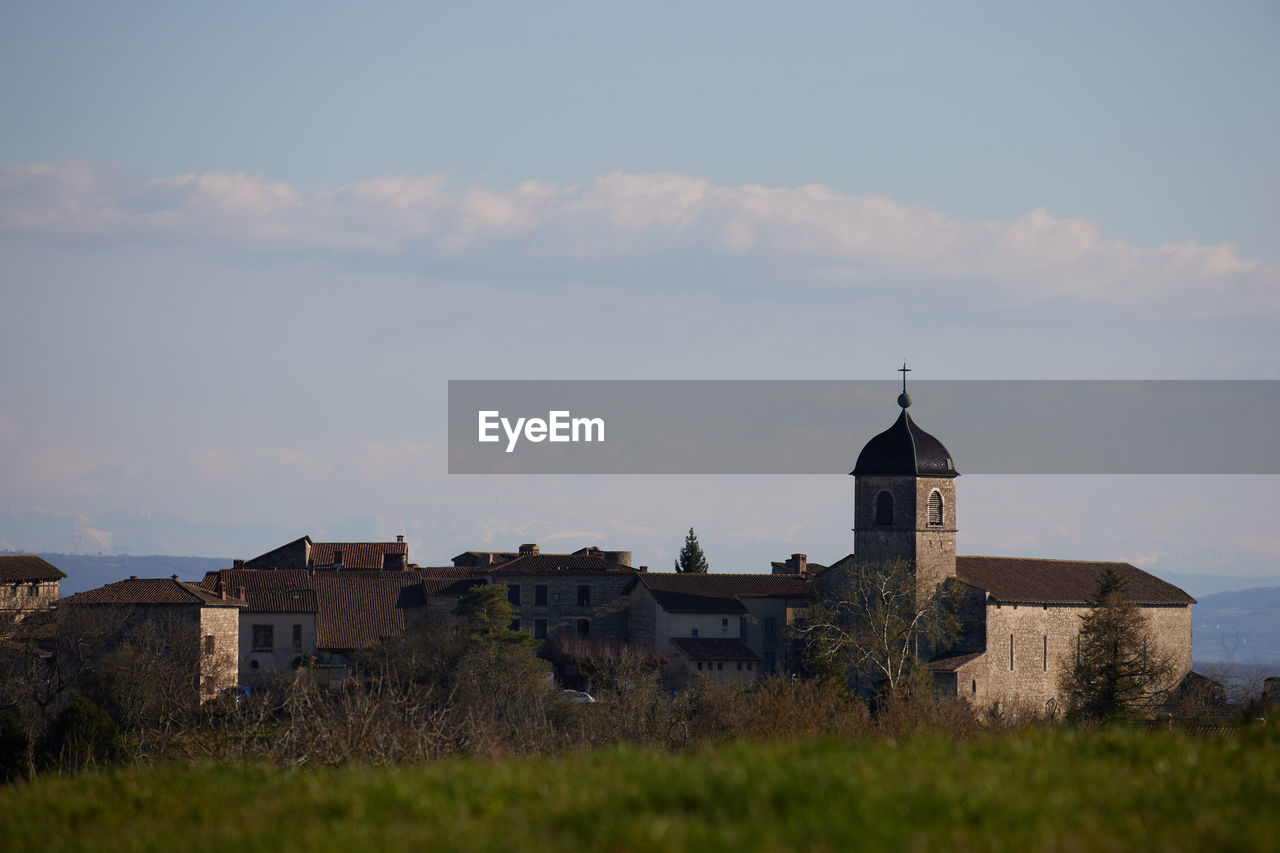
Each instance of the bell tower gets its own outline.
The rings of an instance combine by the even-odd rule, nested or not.
[[[903,559],[915,566],[918,600],[927,599],[941,582],[956,575],[956,528],[955,481],[959,474],[949,453],[939,440],[918,427],[907,413],[912,401],[906,390],[906,373],[911,370],[903,363],[903,389],[897,400],[902,412],[892,427],[871,439],[862,450],[852,473],[855,479],[854,516],[855,560],[877,563]]]

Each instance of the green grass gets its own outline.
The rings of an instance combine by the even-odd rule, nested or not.
[[[0,847],[6,850],[383,850],[387,849],[832,850],[1270,850],[1280,845],[1280,739],[1272,726],[1225,741],[1192,740],[1171,733],[1050,731],[994,737],[955,744],[939,738],[730,745],[694,754],[674,755],[618,748],[556,758],[496,762],[455,760],[407,768],[360,767],[283,771],[257,765],[133,768],[62,778],[50,776],[0,790]]]

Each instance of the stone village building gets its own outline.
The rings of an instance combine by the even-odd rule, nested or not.
[[[394,542],[322,543],[305,536],[227,569],[207,573],[199,585],[168,581],[125,581],[72,597],[69,601],[188,609],[218,647],[234,649],[233,662],[202,682],[206,699],[228,684],[261,685],[290,673],[306,656],[334,682],[355,674],[351,653],[380,641],[409,635],[454,609],[459,597],[478,584],[504,584],[517,615],[512,627],[541,639],[560,634],[604,642],[628,643],[657,651],[668,659],[667,676],[673,684],[705,678],[748,684],[765,673],[793,673],[799,668],[787,631],[836,571],[854,561],[881,562],[903,559],[915,568],[917,597],[928,597],[942,582],[958,585],[965,604],[961,640],[929,663],[939,690],[983,708],[1016,705],[1054,714],[1060,668],[1070,657],[1099,574],[1109,567],[1125,581],[1128,596],[1146,615],[1161,646],[1176,656],[1179,679],[1191,669],[1191,596],[1128,563],[956,555],[958,470],[945,446],[911,420],[905,382],[897,422],[865,444],[853,469],[855,552],[828,566],[809,563],[803,553],[773,564],[769,574],[656,574],[632,565],[631,552],[587,547],[571,553],[542,553],[535,543],[512,551],[467,551],[454,557],[452,566],[421,567],[411,563],[403,536]]]
[[[35,555],[0,555],[0,619],[16,623],[32,613],[50,609],[56,605],[60,594],[60,581],[66,577],[64,572]]]

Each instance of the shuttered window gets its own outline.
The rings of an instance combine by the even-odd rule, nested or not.
[[[941,526],[943,522],[943,503],[941,493],[937,490],[933,490],[930,494],[928,500],[928,524],[932,526]]]
[[[889,525],[893,524],[893,516],[894,512],[892,495],[887,491],[882,491],[877,495],[875,507],[875,520],[877,525]]]

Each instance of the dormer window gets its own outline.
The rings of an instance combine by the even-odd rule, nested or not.
[[[876,497],[875,510],[875,521],[877,525],[892,525],[894,512],[892,495],[887,491],[880,491]]]
[[[929,494],[927,505],[928,526],[942,526],[943,522],[943,502],[942,497],[939,491],[936,489]]]

